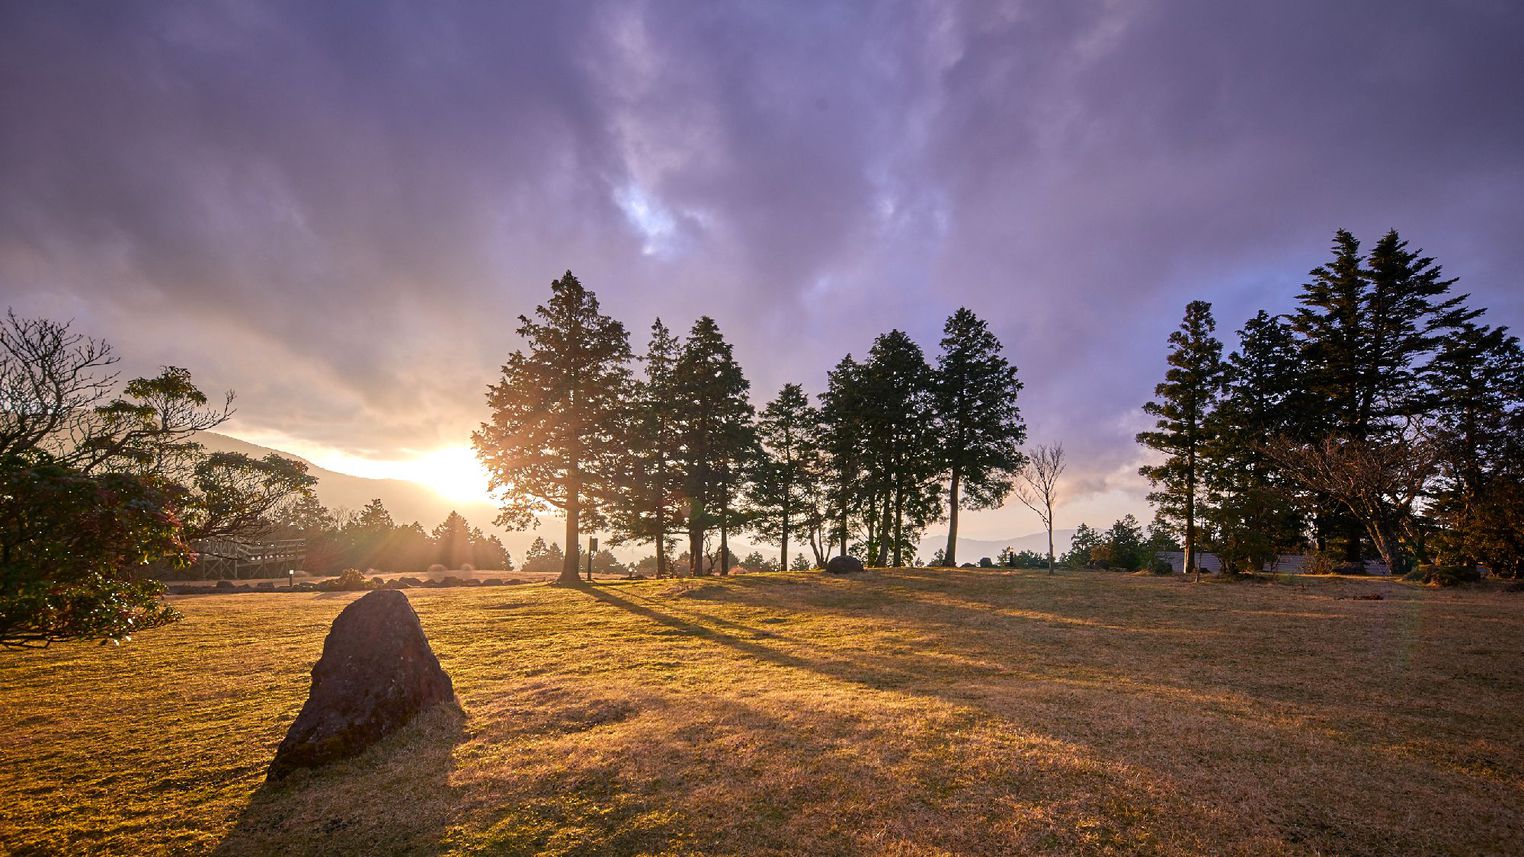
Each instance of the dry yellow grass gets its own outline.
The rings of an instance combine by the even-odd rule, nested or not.
[[[752,575],[727,580],[619,582],[576,591],[540,586],[408,592],[467,713],[434,712],[361,757],[267,790],[260,782],[275,746],[301,704],[327,625],[353,594],[205,596],[178,600],[187,620],[122,647],[58,646],[43,652],[0,654],[0,842],[13,853],[426,854],[960,854],[1067,853],[1262,854],[1519,853],[1524,834],[1524,597],[1492,590],[1431,591],[1382,580],[1320,580],[1297,584],[1190,583],[1092,572],[986,572],[910,570],[831,579],[809,574]],[[1348,598],[1380,590],[1380,602]]]

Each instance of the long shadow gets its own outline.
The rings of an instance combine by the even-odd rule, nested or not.
[[[438,854],[455,800],[449,781],[455,747],[465,739],[465,717],[457,705],[450,703],[434,707],[357,757],[311,771],[297,771],[278,784],[262,783],[230,832],[212,853],[221,857],[237,855],[299,855]]]
[[[867,668],[860,663],[844,659],[839,662],[807,659],[786,653],[761,644],[636,603],[600,587],[581,587],[592,597],[691,636],[711,641],[775,665],[809,671],[838,680],[845,681],[876,689],[907,689],[912,692],[935,696],[924,689],[914,689],[908,687],[923,679],[923,675],[911,670],[887,670]],[[725,621],[726,625],[761,635],[768,633],[736,622]]]

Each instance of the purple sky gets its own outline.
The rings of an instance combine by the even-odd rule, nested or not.
[[[903,327],[932,351],[944,317],[963,304],[991,321],[1027,382],[1022,404],[1035,441],[1064,440],[1074,465],[1064,525],[1144,511],[1133,434],[1163,365],[1164,340],[1190,298],[1211,299],[1227,335],[1259,307],[1283,310],[1340,225],[1370,241],[1392,226],[1432,254],[1503,324],[1524,326],[1524,6],[1515,2],[1286,2],[1266,3],[434,3],[11,3],[0,9],[0,301],[23,314],[73,318],[80,330],[111,339],[132,371],[184,364],[209,388],[238,390],[241,407],[233,433],[313,453],[394,459],[462,443],[484,415],[483,389],[517,341],[511,329],[568,266],[629,326],[640,349],[653,316],[684,330],[700,312],[717,317],[763,399],[793,379],[818,392],[828,366],[891,327]],[[1035,517],[1011,510],[974,516],[966,534],[986,538],[1036,530]]]

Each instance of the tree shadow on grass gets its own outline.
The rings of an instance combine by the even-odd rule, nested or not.
[[[465,716],[455,703],[435,706],[357,757],[310,771],[297,771],[278,784],[262,783],[235,825],[213,853],[220,856],[278,854],[287,855],[438,854],[456,797],[449,783],[455,747],[466,738]]]
[[[739,636],[642,605],[600,587],[582,587],[588,594],[600,601],[623,609],[685,634],[719,643],[734,650],[778,666],[810,671],[828,677],[876,689],[907,688],[918,684],[922,676],[913,670],[871,669],[849,658],[829,659],[799,657]],[[726,619],[715,622],[757,638],[766,638],[776,636],[768,632]],[[716,621],[706,614],[705,619]]]

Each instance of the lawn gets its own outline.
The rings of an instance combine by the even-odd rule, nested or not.
[[[328,624],[354,594],[255,594],[177,598],[186,620],[117,648],[75,645],[0,654],[0,849],[15,853],[424,854],[958,854],[1071,853],[1264,854],[1516,853],[1524,837],[1524,595],[1492,589],[1429,590],[1383,579],[1318,579],[1281,583],[1201,583],[1104,573],[907,570],[829,578],[816,574],[762,574],[696,581],[605,582],[584,590],[535,585],[408,592],[457,691],[465,716],[438,709],[358,758],[266,789],[262,773],[301,703]]]

